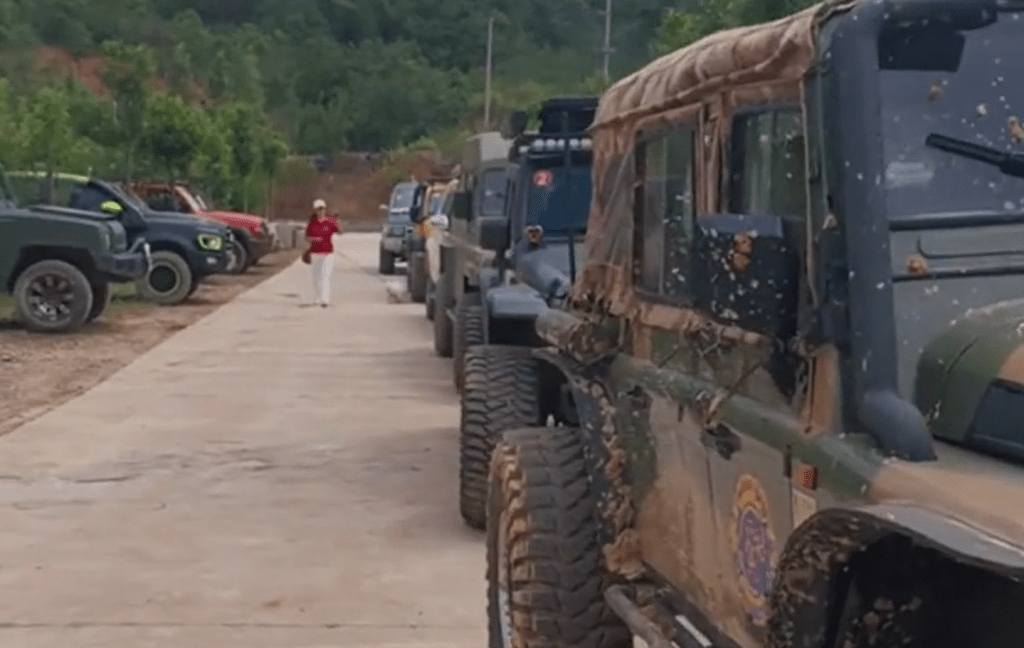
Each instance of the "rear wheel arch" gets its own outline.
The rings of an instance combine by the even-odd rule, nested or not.
[[[771,596],[771,614],[768,625],[768,646],[861,646],[855,641],[845,642],[844,637],[855,629],[851,624],[863,623],[869,614],[880,615],[883,624],[887,614],[902,614],[903,632],[925,632],[936,619],[983,614],[992,606],[980,603],[969,609],[962,608],[963,596],[948,583],[961,583],[980,591],[995,591],[1024,576],[1024,554],[1018,554],[1016,562],[993,562],[994,556],[969,555],[949,544],[960,533],[974,534],[973,530],[928,514],[938,525],[930,530],[940,532],[943,525],[952,536],[925,535],[917,520],[905,522],[882,507],[868,507],[864,509],[823,511],[812,517],[791,536],[779,561],[777,580]],[[928,643],[939,648],[957,644],[958,637],[935,637]],[[901,634],[892,640],[902,643],[904,638]]]
[[[585,450],[587,469],[601,516],[600,539],[604,545],[623,546],[622,542],[629,542],[629,534],[634,524],[634,511],[630,496],[627,462],[627,457],[616,422],[613,392],[601,375],[602,367],[586,368],[551,347],[534,349],[533,354],[539,361],[546,391],[567,395],[576,420],[566,422],[577,430]],[[622,565],[608,564],[609,571],[613,571]],[[618,553],[613,551],[608,553],[609,558]]]
[[[27,246],[20,251],[18,261],[8,279],[6,288],[8,292],[12,292],[19,276],[29,267],[38,262],[46,260],[57,260],[66,262],[74,266],[80,271],[92,282],[98,275],[93,255],[85,249],[59,246]]]

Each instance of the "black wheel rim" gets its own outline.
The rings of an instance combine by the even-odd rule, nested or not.
[[[149,277],[149,283],[151,288],[156,292],[160,294],[167,294],[172,292],[177,289],[180,283],[180,279],[178,273],[171,267],[164,265],[160,265],[153,267]]]
[[[72,306],[75,300],[74,288],[72,282],[62,275],[55,273],[46,273],[35,278],[28,284],[26,296],[30,313],[34,319],[54,324],[58,324],[69,319],[72,313]]]

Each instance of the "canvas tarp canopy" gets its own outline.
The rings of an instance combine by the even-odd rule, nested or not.
[[[594,193],[587,231],[588,262],[577,281],[573,300],[578,308],[607,310],[620,316],[640,307],[632,292],[634,163],[632,153],[639,131],[669,128],[674,123],[693,121],[710,98],[721,97],[723,102],[744,103],[744,98],[761,103],[799,91],[801,81],[815,61],[818,28],[828,17],[851,8],[863,0],[829,0],[774,22],[722,31],[660,58],[613,85],[602,95],[592,129],[594,152]],[[703,133],[706,155],[698,151],[698,164],[717,166],[722,160],[714,159],[724,137],[722,120],[718,120],[717,130]],[[696,198],[698,212],[715,208],[714,198],[699,194]],[[711,187],[706,193],[716,194],[718,187]]]

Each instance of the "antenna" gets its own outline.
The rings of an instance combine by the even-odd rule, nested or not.
[[[570,281],[575,284],[576,274],[575,241],[574,223],[571,217],[573,203],[572,199],[573,189],[573,184],[570,177],[572,160],[571,146],[566,145],[564,154],[565,178],[567,185],[565,214],[568,221],[567,231],[568,232]],[[570,134],[569,121],[569,109],[565,108],[562,112],[562,129],[565,137],[568,138]]]

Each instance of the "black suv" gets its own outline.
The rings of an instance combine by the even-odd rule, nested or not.
[[[13,172],[9,174],[18,196],[26,196],[25,202],[46,205],[50,211],[57,211],[60,207],[102,213],[101,206],[112,201],[120,207],[119,218],[132,242],[144,235],[152,251],[152,266],[147,276],[135,284],[141,296],[150,301],[165,305],[179,304],[194,293],[202,279],[210,275],[226,272],[230,264],[229,250],[233,235],[228,228],[218,223],[185,214],[152,210],[138,197],[115,184],[92,178],[67,174],[55,174],[50,182],[45,174],[36,172]]]

